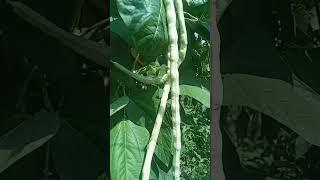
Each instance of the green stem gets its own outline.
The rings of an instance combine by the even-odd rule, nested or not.
[[[145,84],[153,85],[162,84],[168,80],[170,75],[166,74],[160,77],[151,78],[153,77],[148,77],[134,73],[126,68],[120,64],[116,62],[112,61],[110,61],[113,65],[121,71],[128,75],[136,80]]]

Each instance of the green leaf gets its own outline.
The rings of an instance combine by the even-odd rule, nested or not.
[[[53,139],[51,143],[51,149],[54,165],[59,175],[61,180],[69,180],[74,179],[81,180],[96,179],[101,173],[105,171],[106,157],[105,153],[99,150],[97,146],[86,137],[64,120],[58,133]]]
[[[148,116],[138,105],[133,102],[135,101],[130,100],[130,102],[126,108],[126,111],[129,119],[133,122],[141,126],[145,126],[146,119]]]
[[[26,120],[6,134],[0,137],[0,172],[2,172],[7,168],[20,159],[27,155],[47,142],[55,135],[59,127],[59,120],[56,113],[51,113],[43,110],[37,113],[36,113],[33,119]]]
[[[172,170],[171,170],[168,172],[167,173],[160,169],[159,170],[159,176],[158,180],[170,180],[174,179],[172,172]]]
[[[169,167],[172,157],[171,150],[171,138],[172,140],[171,132],[170,128],[163,128],[163,126],[162,126],[157,142],[157,144],[155,150],[155,154],[162,162],[163,163],[168,167]]]
[[[143,163],[145,152],[145,148],[147,145],[149,138],[149,132],[143,127],[137,126],[132,121],[126,120],[127,121],[122,121],[115,126],[111,131],[110,155],[111,159],[110,163],[111,169],[111,179],[122,180],[126,180],[130,179],[134,180],[139,178]]]
[[[155,120],[159,103],[155,101],[152,97],[153,97],[156,91],[156,89],[157,88],[149,86],[147,90],[143,91],[144,90],[139,90],[134,92],[131,94],[130,95],[130,100],[131,100],[139,107],[143,110],[148,117],[146,115],[146,120],[148,120],[148,119],[153,122],[148,122],[153,124],[154,120]],[[148,123],[147,121],[146,123]]]
[[[122,109],[126,106],[127,106],[129,102],[129,98],[126,96],[124,96],[118,99],[110,105],[110,116],[111,116],[117,112]]]
[[[294,86],[284,81],[275,79],[243,74],[234,74],[230,75],[225,75],[223,79],[224,87],[224,94],[223,105],[234,105],[247,106],[265,114],[275,119],[294,131],[312,144],[320,145],[320,137],[318,132],[320,128],[320,120],[319,122],[320,113],[319,109],[320,105],[320,99],[319,95],[311,91],[301,83],[296,82]]]
[[[117,3],[118,11],[124,22],[127,26],[133,39],[134,44],[138,49],[141,54],[148,57],[153,57],[149,60],[154,62],[153,58],[158,56],[165,53],[167,46],[167,32],[165,11],[163,1],[138,0],[118,0]]]
[[[191,97],[202,103],[205,107],[210,108],[210,92],[206,89],[204,87],[200,87],[191,85],[180,85],[180,95],[183,95]]]
[[[113,32],[120,36],[122,40],[126,41],[130,46],[133,46],[133,43],[131,37],[129,36],[130,32],[126,26],[121,18],[118,18],[112,21],[111,22],[110,28],[112,32]]]

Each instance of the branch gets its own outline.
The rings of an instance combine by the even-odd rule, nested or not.
[[[21,18],[34,26],[38,28],[44,33],[60,41],[61,43],[74,51],[79,54],[101,66],[105,67],[109,67],[109,61],[108,63],[110,48],[106,47],[100,44],[84,38],[79,37],[71,33],[67,32],[61,28],[57,26],[30,8],[22,3],[17,1],[7,1],[7,3],[13,7],[13,12]]]
[[[128,75],[136,80],[145,84],[153,85],[162,84],[168,80],[170,75],[166,74],[160,77],[151,78],[153,77],[148,77],[134,73],[126,68],[120,64],[116,62],[112,61],[110,61],[115,67],[124,73]]]

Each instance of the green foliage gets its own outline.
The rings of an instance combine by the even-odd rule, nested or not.
[[[189,97],[185,97],[183,100],[182,106],[188,119],[189,120],[185,119],[186,124],[184,125],[182,130],[183,138],[183,143],[187,145],[183,148],[182,159],[182,173],[186,175],[186,179],[209,179],[210,169],[210,119],[209,110],[204,105],[193,99]]]
[[[136,1],[124,0],[120,0],[110,7],[116,7],[119,17],[115,12],[111,25],[112,60],[120,64],[126,68],[137,74],[152,78],[163,75],[168,69],[166,62],[168,38],[166,17],[162,1],[146,1],[142,0]],[[113,146],[113,152],[117,152],[116,159],[112,162],[114,166],[111,170],[113,175],[121,178],[127,175],[135,179],[139,177],[146,148],[147,143],[153,127],[162,94],[163,85],[147,85],[139,82],[127,75],[119,71],[116,67],[111,66],[111,99],[110,104],[118,101],[121,97],[125,96],[129,98],[129,103],[125,106],[118,105],[112,109],[117,109],[124,108],[114,113],[111,119],[112,128],[111,133],[120,132],[119,126],[127,124],[140,130],[140,134],[145,131],[145,137],[136,138],[136,142],[125,148],[124,146]],[[192,27],[187,25],[188,36],[190,40],[188,45],[187,56],[180,68],[180,92],[181,98],[185,97],[191,99],[199,104],[205,109],[210,108],[209,78],[207,78],[209,73],[209,48],[208,44],[210,28],[201,22],[209,22],[209,16],[206,16],[209,8],[209,4],[205,2],[193,2],[199,4],[195,6],[184,4],[186,11],[190,10],[188,13],[193,16],[192,12],[196,12],[202,16],[194,17],[199,19],[199,23],[190,21]],[[169,111],[166,111],[158,139],[152,164],[151,179],[170,179],[173,177],[171,164],[173,156],[172,145],[172,124]],[[194,167],[187,157],[192,156],[192,147],[196,141],[209,143],[207,134],[201,132],[198,137],[189,139],[181,145],[188,150],[182,152],[184,157],[182,164],[187,169],[192,167],[203,176],[209,176],[209,171],[202,171],[203,167],[209,168],[209,153],[200,154],[199,158],[207,159],[205,162],[201,161],[199,166]],[[120,172],[116,167],[125,167],[125,161],[119,161],[117,157],[122,157],[125,153],[133,151],[139,154],[127,159],[130,169],[124,169]],[[187,112],[182,119],[182,126],[188,126],[191,116]],[[124,144],[124,138],[117,138],[113,134],[110,141],[119,144]],[[209,128],[209,124],[208,117],[198,117],[198,121],[203,121],[205,128]],[[188,179],[192,172],[183,170],[182,176]],[[122,129],[121,134],[133,133],[133,131],[129,132],[129,129]],[[170,98],[166,107],[170,109],[171,101]],[[192,106],[188,108],[192,111]],[[194,36],[195,32],[198,36]],[[206,43],[199,43],[201,41]],[[194,56],[196,52],[198,55]]]
[[[119,111],[125,107],[127,104],[128,106],[129,101],[129,98],[127,97],[122,97],[118,99],[110,105],[110,116],[111,116],[115,113]]]
[[[81,15],[75,12],[83,7],[87,8],[87,4],[83,4],[84,1],[53,1],[49,3],[44,3],[40,1],[27,1],[19,2],[7,1],[7,7],[1,6],[1,16],[6,20],[0,22],[1,29],[4,30],[0,40],[1,62],[1,76],[6,78],[2,91],[1,106],[7,108],[1,108],[0,166],[0,179],[95,179],[105,171],[106,121],[107,111],[104,107],[106,103],[105,88],[102,82],[102,78],[108,65],[109,49],[106,45],[109,40],[104,29],[108,22],[107,17],[99,17],[105,19],[98,25],[90,28],[86,26],[96,23],[96,15],[92,15],[92,11],[88,10]],[[78,34],[80,27],[89,31],[88,35]],[[91,20],[86,19],[88,24],[84,25],[83,21],[89,14],[93,16]],[[2,64],[10,63],[9,72]],[[6,90],[13,91],[7,94]],[[91,31],[95,31],[94,36]]]
[[[264,78],[256,76],[252,76],[243,74],[234,74],[232,75],[226,75],[223,80],[224,82],[224,105],[236,105],[247,106],[272,117],[285,125],[303,137],[310,142],[316,145],[320,145],[320,140],[317,132],[320,127],[320,123],[318,119],[319,115],[318,107],[320,106],[319,95],[309,90],[304,84],[298,83],[298,81],[292,85],[283,81],[269,78]]]
[[[56,114],[48,112],[42,110],[33,117],[24,121],[24,122],[6,134],[1,136],[0,141],[0,147],[7,147],[0,150],[1,155],[0,168],[0,172],[2,172],[7,168],[17,161],[21,158],[27,155],[47,142],[57,133],[59,125],[59,121]]]
[[[167,47],[167,43],[168,39],[165,11],[163,1],[155,1],[141,0],[137,1],[133,0],[118,0],[117,3],[118,11],[122,19],[129,31],[128,35],[132,37],[133,43],[135,48],[144,56],[151,61],[152,59],[164,54]]]
[[[308,171],[318,171],[319,160],[310,159],[304,156],[309,153],[312,145],[320,146],[319,131],[320,125],[318,119],[320,115],[318,110],[319,104],[319,80],[318,71],[319,63],[314,59],[319,57],[319,32],[317,26],[317,16],[314,1],[297,0],[289,1],[274,1],[273,8],[273,28],[269,22],[269,12],[263,12],[262,6],[253,3],[247,6],[235,1],[221,0],[219,9],[220,17],[220,33],[222,38],[221,45],[222,49],[221,54],[224,89],[224,106],[229,107],[235,105],[241,109],[254,109],[245,115],[229,109],[230,116],[222,115],[224,127],[228,132],[229,137],[237,148],[242,167],[250,172],[255,172],[264,176],[282,179],[310,179]],[[261,15],[255,17],[251,15],[252,11],[261,11]],[[272,37],[274,43],[272,47],[265,37]],[[240,21],[241,17],[245,17],[248,21]],[[275,130],[274,123],[281,127]],[[237,31],[231,30],[237,26]],[[235,119],[232,124],[230,119]],[[263,133],[261,128],[265,128]],[[265,136],[269,136],[267,141]],[[256,33],[257,38],[253,37]],[[312,179],[319,176],[315,175]],[[258,3],[263,1],[254,1]],[[225,11],[226,15],[222,16]],[[249,121],[248,125],[244,124]]]

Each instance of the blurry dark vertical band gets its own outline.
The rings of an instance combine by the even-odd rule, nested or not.
[[[211,83],[211,180],[223,180],[225,179],[223,171],[222,162],[222,139],[219,121],[220,121],[220,113],[222,102],[221,103],[222,96],[223,92],[218,92],[222,90],[222,83],[220,69],[220,37],[217,26],[217,9],[216,0],[212,0],[211,7],[211,31],[210,35],[211,43],[211,70],[212,76]]]
[[[108,107],[106,107],[108,112],[107,113],[109,119],[107,119],[107,128],[106,128],[108,133],[107,136],[107,155],[106,164],[107,162],[106,168],[107,166],[106,175],[106,179],[104,180],[109,180],[111,179],[111,175],[110,168],[111,170],[110,163],[110,125],[110,115],[109,117],[110,111],[110,82],[110,71],[108,68],[107,73],[107,79],[108,83],[107,84],[106,91],[108,99],[107,101]],[[110,19],[111,14],[110,13],[111,6],[110,5],[110,1],[108,0],[105,8],[106,12],[105,13],[108,19]],[[110,27],[109,30],[107,30],[106,39],[110,42],[105,42],[110,46],[109,50],[111,50],[111,42],[110,35]],[[108,62],[111,58],[111,52],[109,52],[109,56]],[[110,26],[110,24],[108,25]],[[109,21],[110,23],[110,20]]]

